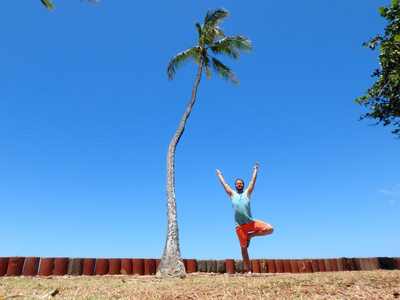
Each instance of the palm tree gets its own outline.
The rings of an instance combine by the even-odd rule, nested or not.
[[[52,4],[51,0],[41,0],[42,3],[46,8],[50,10],[54,10],[55,8],[56,7]],[[86,0],[91,3],[96,4],[100,1],[98,0]],[[83,2],[83,0],[80,1]]]
[[[204,20],[204,24],[195,23],[199,37],[197,46],[191,47],[189,49],[178,54],[170,60],[167,69],[169,79],[172,80],[178,69],[191,59],[199,65],[197,74],[192,93],[191,99],[181,120],[178,128],[169,146],[167,154],[167,181],[166,185],[167,193],[167,210],[168,220],[166,241],[163,256],[156,274],[159,276],[185,276],[185,270],[180,253],[178,232],[177,215],[175,195],[175,175],[174,171],[175,159],[175,149],[184,131],[186,122],[196,99],[197,89],[204,69],[208,78],[212,78],[210,70],[211,68],[225,80],[237,85],[239,84],[232,70],[209,54],[221,54],[237,60],[239,57],[239,51],[252,52],[251,41],[245,36],[241,35],[226,37],[224,32],[219,26],[230,13],[223,8],[208,11]]]

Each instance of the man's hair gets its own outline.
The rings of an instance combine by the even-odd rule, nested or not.
[[[235,181],[235,186],[236,184],[236,183],[238,180],[242,181],[243,185],[245,185],[243,180],[239,178]]]

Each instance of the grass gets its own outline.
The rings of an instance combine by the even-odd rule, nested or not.
[[[378,271],[337,272],[332,273],[328,272],[305,274],[255,274],[251,279],[237,273],[236,275],[205,273],[191,273],[185,279],[171,278],[160,279],[154,276],[128,276],[124,275],[112,276],[82,276],[74,277],[70,276],[30,277],[0,277],[0,299],[16,295],[22,295],[18,299],[35,299],[59,289],[59,293],[53,299],[83,299],[92,300],[115,299],[251,299],[387,299],[400,298],[400,270],[387,271],[380,270]]]

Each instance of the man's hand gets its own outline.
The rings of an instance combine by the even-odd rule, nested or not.
[[[217,173],[221,183],[223,186],[227,194],[232,198],[234,193],[232,189],[227,185],[222,176],[222,173],[217,169],[215,169]]]
[[[253,168],[254,170],[251,182],[250,182],[248,187],[246,191],[247,191],[247,194],[250,199],[250,196],[254,189],[255,182],[257,177],[258,169],[258,162],[256,162],[255,166]]]

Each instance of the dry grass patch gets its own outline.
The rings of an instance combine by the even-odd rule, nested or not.
[[[256,274],[250,278],[237,274],[233,275],[223,274],[191,273],[185,279],[173,278],[160,279],[153,276],[82,276],[74,277],[70,276],[58,277],[53,276],[44,278],[36,277],[0,277],[0,299],[14,295],[22,295],[19,299],[36,299],[40,295],[45,295],[45,298],[52,298],[49,294],[58,288],[59,292],[53,299],[392,299],[400,297],[400,270],[388,271],[381,270],[376,271],[342,272],[303,274]]]

